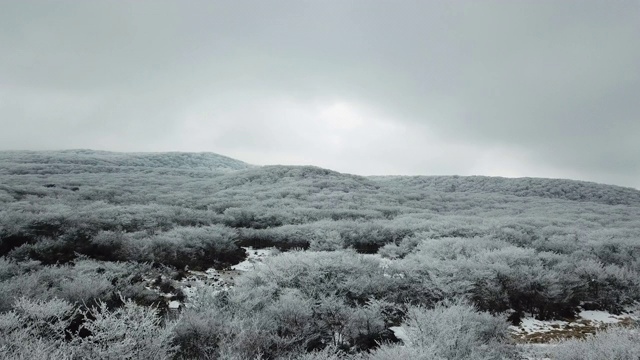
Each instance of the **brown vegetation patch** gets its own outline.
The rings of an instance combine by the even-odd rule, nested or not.
[[[630,327],[634,325],[634,320],[628,317],[626,317],[614,324],[608,324],[581,319],[570,321],[566,324],[550,324],[551,330],[544,330],[528,333],[521,327],[517,332],[513,333],[513,338],[516,343],[525,344],[542,344],[549,343],[560,340],[573,339],[571,338],[583,339],[590,335],[592,335],[601,330],[614,326]]]

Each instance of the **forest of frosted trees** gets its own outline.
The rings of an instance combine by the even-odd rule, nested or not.
[[[529,178],[516,179],[453,176],[361,177],[309,166],[254,166],[215,154],[165,153],[118,153],[76,150],[53,152],[0,151],[0,359],[518,359],[522,356],[507,327],[528,315],[541,319],[571,319],[580,308],[618,313],[640,301],[640,190],[578,181]],[[639,333],[614,328],[583,339],[560,342],[552,349],[552,359],[636,359],[640,356]],[[245,247],[278,249],[250,272],[235,275],[233,286],[221,292],[203,286],[189,299],[177,284],[189,272],[213,268],[222,271],[246,259]],[[169,310],[171,300],[186,303],[180,310]],[[406,339],[396,338],[393,327],[403,327]]]

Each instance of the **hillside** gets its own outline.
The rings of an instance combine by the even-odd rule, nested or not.
[[[361,177],[311,166],[253,166],[219,155],[207,153],[117,153],[83,150],[48,152],[0,152],[0,328],[11,340],[0,340],[0,356],[22,357],[43,342],[63,355],[95,348],[86,332],[70,334],[81,326],[95,335],[126,328],[120,324],[147,324],[129,338],[149,334],[163,341],[146,345],[176,359],[222,358],[317,359],[335,359],[361,355],[373,359],[415,358],[414,354],[432,354],[430,358],[471,359],[518,359],[518,349],[510,339],[506,319],[518,327],[522,318],[571,319],[586,308],[621,313],[640,299],[640,190],[568,180],[446,176]],[[231,268],[246,259],[248,246],[277,254],[243,274]],[[78,337],[69,343],[42,333],[34,314],[50,311],[52,315],[41,321],[53,327],[52,319],[64,323],[62,339]],[[453,355],[444,348],[424,346],[458,336],[467,341],[464,354]],[[208,286],[212,272],[234,280],[222,290]],[[412,339],[399,348],[393,328],[404,328]],[[99,313],[109,318],[111,328],[99,329],[96,319]],[[192,290],[185,290],[185,278],[204,278]],[[169,303],[190,304],[177,314],[168,312]],[[109,338],[107,349],[127,348],[116,338]],[[436,326],[424,333],[418,331],[425,322]],[[86,317],[72,318],[72,311],[85,311]],[[476,330],[457,334],[455,327]],[[24,332],[11,321],[27,324]]]
[[[156,168],[192,170],[206,170],[220,172],[247,169],[251,166],[243,162],[213,153],[181,153],[177,152],[165,153],[123,153],[89,150],[65,150],[44,152],[30,151],[0,151],[0,169],[7,174],[48,174],[66,171],[80,172],[101,172],[122,171],[129,167],[158,169]]]
[[[585,201],[613,205],[619,204],[640,205],[640,191],[630,188],[574,180],[535,178],[510,178],[479,176],[388,176],[386,177],[371,177],[377,181],[409,189],[424,191],[479,193],[492,193],[525,197],[538,197],[579,201]]]

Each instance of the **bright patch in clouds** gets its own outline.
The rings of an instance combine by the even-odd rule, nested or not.
[[[441,137],[424,125],[403,121],[385,115],[382,111],[345,99],[334,99],[307,101],[289,98],[277,98],[254,100],[241,107],[225,105],[225,98],[214,97],[217,101],[203,100],[188,112],[173,142],[183,151],[201,151],[210,150],[256,164],[316,165],[340,171],[366,175],[407,174],[405,175],[460,174],[464,175],[487,174],[509,177],[525,176],[531,166],[524,152],[510,148],[485,148]],[[244,119],[253,119],[249,127]]]
[[[344,129],[348,130],[360,128],[365,125],[362,110],[347,102],[339,101],[328,106],[320,108],[319,117],[337,130]]]
[[[396,132],[401,126],[382,118],[378,113],[353,102],[332,100],[306,102],[288,98],[282,98],[254,101],[242,107],[226,106],[223,99],[218,98],[218,102],[202,101],[191,109],[186,115],[176,140],[182,151],[201,151],[208,149],[257,164],[312,164],[320,166],[331,166],[339,159],[381,142],[392,132]],[[248,118],[253,119],[250,126],[243,120]]]

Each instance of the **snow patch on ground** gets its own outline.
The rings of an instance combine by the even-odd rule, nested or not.
[[[225,291],[229,289],[230,285],[223,277],[221,273],[216,270],[211,268],[204,272],[194,271],[189,271],[189,275],[180,281],[180,287],[186,298],[187,302],[195,297],[198,288],[207,286],[212,288],[216,291]]]
[[[556,320],[541,321],[531,317],[527,317],[522,319],[519,327],[511,326],[511,330],[515,332],[529,333],[533,333],[550,332],[559,328],[563,328],[570,323],[566,321]]]
[[[231,270],[225,270],[219,271],[213,268],[208,269],[204,272],[200,271],[188,271],[189,275],[180,281],[180,288],[186,297],[186,305],[176,301],[169,303],[170,309],[176,309],[183,305],[188,306],[189,301],[195,299],[199,288],[206,287],[212,288],[214,293],[219,292],[228,291],[233,285],[233,278],[243,272],[254,270],[256,264],[260,263],[273,254],[274,248],[259,249],[255,249],[251,247],[243,247],[248,257],[242,262],[231,267]],[[173,305],[177,307],[170,307],[175,302]]]
[[[393,332],[397,339],[401,341],[405,344],[411,343],[410,342],[410,340],[405,328],[401,326],[397,326],[393,327],[388,328]]]
[[[178,301],[173,300],[175,301],[170,301],[168,305],[169,309],[179,309],[181,305],[182,304]]]
[[[256,249],[249,247],[243,247],[247,254],[247,258],[242,262],[238,264],[232,266],[231,269],[241,271],[250,271],[255,269],[255,265],[262,262],[266,258],[272,255],[274,248]]]
[[[621,315],[615,315],[605,311],[581,310],[575,319],[557,320],[538,320],[532,317],[527,317],[523,318],[518,326],[510,326],[510,329],[515,338],[525,343],[547,343],[553,340],[559,340],[574,337],[583,337],[589,334],[593,334],[599,330],[612,325],[619,325],[624,326],[640,319],[634,310],[629,309]]]
[[[594,322],[598,322],[608,324],[613,324],[618,323],[625,319],[630,317],[628,315],[616,316],[618,315],[613,315],[605,311],[582,310],[579,314],[579,318],[580,318]]]

